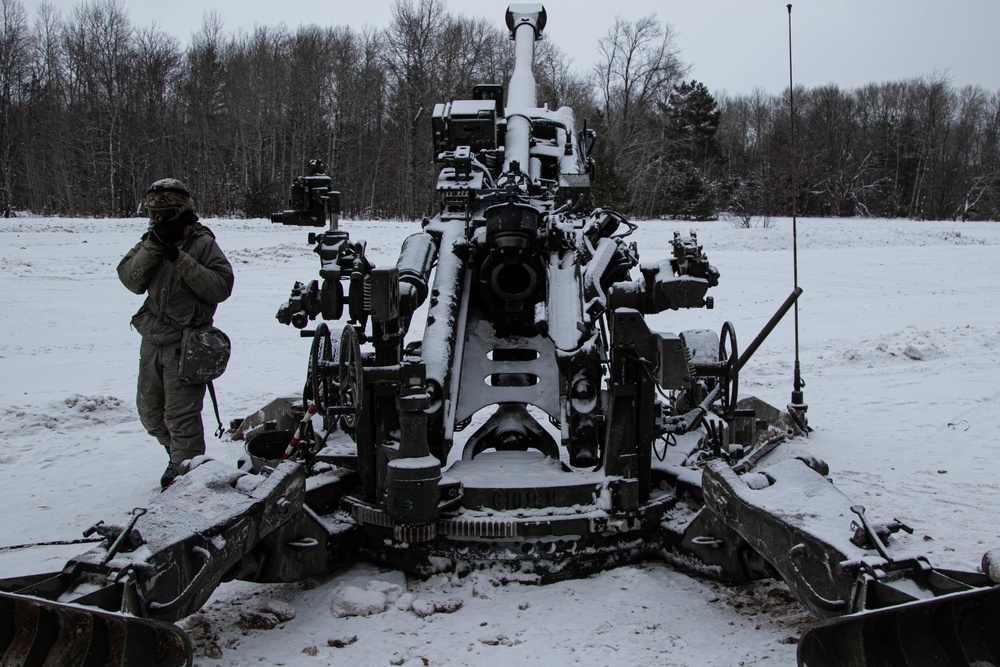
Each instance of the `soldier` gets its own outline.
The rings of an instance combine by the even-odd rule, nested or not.
[[[154,182],[145,196],[143,206],[150,219],[150,226],[139,242],[122,259],[117,269],[120,280],[131,292],[148,295],[130,323],[142,335],[136,401],[141,424],[168,451],[169,463],[160,480],[162,489],[166,489],[184,470],[183,463],[205,452],[204,430],[201,417],[206,384],[181,384],[178,379],[181,333],[184,328],[211,324],[218,304],[230,296],[234,281],[233,270],[210,230],[198,222],[199,218],[193,211],[193,199],[181,181],[168,178]]]

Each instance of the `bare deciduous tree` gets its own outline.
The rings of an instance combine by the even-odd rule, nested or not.
[[[660,23],[654,14],[632,22],[617,16],[614,24],[598,44],[600,58],[593,71],[598,98],[599,130],[603,138],[600,157],[604,162],[602,169],[607,184],[598,183],[599,195],[611,201],[626,202],[643,213],[650,214],[650,200],[657,197],[657,186],[671,157],[670,141],[662,108],[677,83],[681,81],[688,68],[680,60],[671,26]]]
[[[227,34],[217,14],[209,13],[187,46],[154,27],[133,28],[122,0],[83,0],[63,18],[43,1],[30,19],[19,0],[0,0],[0,210],[24,209],[61,214],[133,215],[138,195],[151,180],[168,175],[181,177],[195,190],[203,214],[264,215],[283,206],[289,183],[311,158],[324,158],[341,191],[346,215],[414,217],[433,211],[435,173],[431,123],[433,104],[467,97],[473,83],[507,83],[513,65],[509,36],[496,22],[449,13],[443,0],[398,0],[390,27],[357,32],[347,27],[260,27],[249,33]],[[787,94],[711,95],[706,84],[682,81],[685,71],[671,28],[651,16],[633,21],[618,18],[599,43],[600,63],[584,75],[577,73],[557,46],[544,39],[536,45],[535,73],[540,104],[573,106],[578,124],[598,130],[595,200],[640,216],[712,217],[719,206],[739,216],[787,215],[795,191],[800,214],[898,216],[965,219],[1000,218],[1000,94],[974,86],[957,89],[941,74],[844,90],[834,86],[796,90],[798,139],[794,154],[797,180],[792,183]]]
[[[25,128],[19,126],[22,119],[18,112],[22,109],[27,86],[30,63],[30,42],[27,15],[19,0],[0,0],[0,209],[5,217],[10,217],[12,202],[12,179],[16,154],[15,139]]]

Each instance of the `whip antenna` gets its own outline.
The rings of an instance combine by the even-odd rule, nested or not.
[[[793,242],[793,277],[794,289],[798,290],[797,233],[797,166],[792,55],[792,37],[791,20],[792,4],[787,4],[788,20],[789,84],[790,129],[792,185],[792,220]],[[797,299],[794,308],[794,365],[793,388],[791,395],[791,401],[787,407],[790,415],[806,431],[810,430],[808,426],[805,414],[809,408],[804,399],[803,388],[805,384],[801,376],[799,349],[799,309]]]

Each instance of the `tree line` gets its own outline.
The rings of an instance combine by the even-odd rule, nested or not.
[[[0,210],[60,215],[130,216],[151,181],[167,176],[179,177],[194,191],[202,215],[262,217],[285,206],[288,186],[311,158],[322,158],[342,195],[345,216],[411,219],[434,212],[434,162],[431,120],[434,104],[468,97],[475,83],[507,83],[514,65],[511,43],[500,22],[469,18],[450,12],[442,0],[396,0],[388,27],[358,31],[345,26],[258,27],[249,32],[227,33],[218,14],[208,13],[186,46],[157,27],[133,25],[121,0],[84,0],[65,16],[44,2],[30,17],[19,0],[0,0]],[[835,86],[795,89],[794,152],[788,94],[712,95],[704,83],[688,79],[671,27],[651,16],[633,20],[617,19],[597,45],[598,61],[588,72],[576,72],[558,46],[545,39],[537,44],[535,67],[539,103],[574,107],[578,126],[596,130],[595,196],[598,202],[639,217],[713,218],[725,210],[747,215],[788,215],[794,198],[800,215],[999,219],[1000,211],[1000,95],[974,86],[956,90],[944,76],[932,76],[844,91]]]
[[[796,87],[794,93],[796,141],[793,166],[788,93],[769,95],[759,90],[744,96],[724,97],[718,102],[723,118],[717,137],[727,173],[721,182],[731,195],[730,208],[746,207],[772,213],[791,211],[791,196],[796,195],[799,213],[818,216],[867,216],[924,219],[1000,219],[1000,92],[989,93],[980,86],[953,87],[943,75],[936,74],[910,80],[869,85],[846,92],[834,84],[810,89]]]

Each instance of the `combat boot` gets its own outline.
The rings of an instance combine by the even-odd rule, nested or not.
[[[172,462],[169,463],[160,480],[161,490],[168,488],[179,475],[179,472]]]

